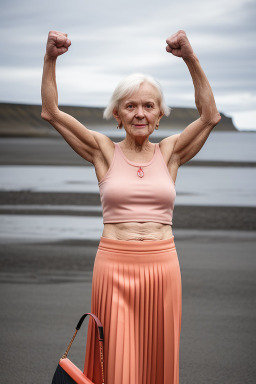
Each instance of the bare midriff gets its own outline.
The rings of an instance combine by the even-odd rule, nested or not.
[[[170,238],[173,234],[171,225],[152,222],[146,222],[142,223],[134,222],[128,222],[124,223],[109,223],[104,225],[102,236],[107,238],[116,240],[133,241],[150,241],[164,240]]]

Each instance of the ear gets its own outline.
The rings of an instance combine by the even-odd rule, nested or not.
[[[121,128],[122,126],[122,121],[119,115],[118,110],[117,108],[114,108],[112,113],[114,118],[116,119],[119,127]]]
[[[164,114],[161,110],[160,112],[158,122],[159,123],[161,119],[164,115]]]

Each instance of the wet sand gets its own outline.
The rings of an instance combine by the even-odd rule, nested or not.
[[[181,268],[183,296],[183,304],[180,361],[180,384],[223,384],[255,383],[256,376],[255,359],[256,343],[255,339],[256,327],[256,251],[255,210],[247,207],[186,207],[176,206],[174,218],[174,236]],[[0,318],[1,330],[1,377],[3,384],[30,383],[44,384],[51,382],[55,368],[71,337],[77,322],[82,314],[90,310],[91,283],[93,267],[98,241],[81,240],[45,241],[15,241],[15,233],[12,233],[13,241],[0,241],[0,278],[1,292],[0,296],[1,312]],[[0,204],[10,207],[0,214],[16,214],[20,213],[33,214],[47,214],[43,204],[74,205],[99,205],[99,196],[95,194],[36,193],[24,191],[25,192],[0,192]],[[83,369],[87,324],[78,335],[69,355],[71,359]],[[26,161],[35,164],[39,156],[35,147],[30,153]],[[17,205],[32,205],[37,203],[41,207],[34,210],[18,209]],[[13,160],[13,153],[6,151],[2,165]],[[65,152],[61,151],[57,154],[61,162],[65,160]]]
[[[183,305],[180,359],[180,382],[201,384],[210,383],[224,383],[229,384],[254,383],[256,375],[255,362],[255,344],[256,318],[255,304],[256,290],[255,283],[256,261],[255,255],[256,237],[255,232],[213,231],[196,231],[176,230],[175,235],[175,242],[178,253],[182,275]],[[66,241],[57,243],[1,244],[1,271],[0,275],[1,293],[1,343],[2,347],[1,370],[2,383],[34,383],[43,384],[50,382],[58,361],[68,344],[79,317],[85,312],[90,311],[91,284],[93,264],[98,242]],[[70,358],[82,368],[84,359],[87,324],[78,336],[70,353]]]
[[[99,194],[93,193],[64,193],[52,192],[10,191],[11,192],[0,191],[0,214],[15,214],[44,215],[86,216],[101,217],[100,202]],[[212,206],[211,207],[205,206],[185,205],[187,206],[176,205],[174,210],[173,221],[174,228],[181,229],[189,229],[189,228],[206,230],[210,229],[221,230],[238,230],[245,231],[256,230],[256,207]],[[95,207],[95,210],[88,210],[84,209],[78,210],[65,208],[65,206],[83,207]],[[54,205],[58,205],[58,210],[54,209]],[[49,207],[46,210],[45,206]],[[50,205],[53,208],[49,209]]]

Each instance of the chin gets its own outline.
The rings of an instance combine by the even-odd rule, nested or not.
[[[137,133],[133,135],[136,137],[146,137],[150,135],[152,133],[148,132],[137,132]]]

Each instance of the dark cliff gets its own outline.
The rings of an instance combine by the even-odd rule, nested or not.
[[[41,105],[12,104],[10,103],[0,103],[0,136],[40,136],[44,137],[51,136],[58,134],[49,124],[41,119]],[[103,119],[103,108],[91,107],[60,106],[60,109],[65,112],[72,115],[88,128],[94,129],[108,127],[115,127],[116,125],[114,120],[107,121]],[[163,117],[160,124],[160,129],[184,129],[186,126],[199,117],[197,110],[192,108],[177,108],[172,109],[171,115],[168,117]],[[221,113],[222,119],[220,123],[213,129],[217,131],[238,131],[233,124],[232,119]]]

